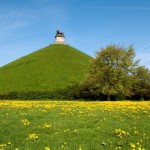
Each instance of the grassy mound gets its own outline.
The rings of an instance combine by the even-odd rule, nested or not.
[[[84,79],[89,63],[89,61],[91,57],[67,45],[62,45],[54,44],[41,49],[21,58],[6,65],[0,68],[0,94],[5,94],[14,91],[20,92],[37,91],[41,92],[42,91],[51,91],[64,88],[76,82],[78,82]]]

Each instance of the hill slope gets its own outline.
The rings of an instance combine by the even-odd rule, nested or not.
[[[89,61],[91,57],[67,45],[61,45],[55,44],[46,47],[12,62],[0,68],[0,94],[6,93],[14,91],[50,91],[66,87],[74,82],[77,82],[83,80],[85,76],[86,70],[89,64]]]

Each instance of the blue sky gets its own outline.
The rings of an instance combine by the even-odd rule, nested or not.
[[[141,59],[140,64],[150,68],[150,0],[81,0],[1,0],[0,3],[0,66],[4,65],[20,57],[28,54],[36,50],[46,46],[56,41],[54,37],[57,30],[63,31],[66,37],[65,41],[72,46],[92,56],[95,56],[95,52],[106,46],[110,44],[117,44],[122,45],[126,47],[133,43],[136,53],[136,57]]]

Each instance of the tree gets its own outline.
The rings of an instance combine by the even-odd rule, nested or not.
[[[133,94],[139,97],[140,97],[141,100],[144,100],[144,97],[148,97],[149,99],[150,95],[150,71],[146,68],[144,66],[140,66],[136,68],[134,74],[133,73],[134,78],[134,82],[135,81],[133,85]]]
[[[138,61],[134,61],[135,54],[132,46],[130,46],[127,48],[115,45],[110,45],[105,48],[102,48],[100,52],[99,50],[96,54],[96,58],[93,59],[91,65],[89,74],[88,78],[86,82],[88,82],[92,83],[92,89],[93,87],[98,91],[96,92],[100,92],[103,94],[107,95],[107,100],[110,100],[111,95],[112,96],[116,96],[120,94],[125,95],[130,95],[131,90],[132,86],[133,79],[131,75],[135,67],[138,63]]]

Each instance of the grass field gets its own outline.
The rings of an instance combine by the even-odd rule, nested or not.
[[[109,150],[121,149],[124,150],[150,150],[150,102],[90,102],[56,101],[52,102],[44,101],[0,101],[0,150],[104,150],[102,149]]]

